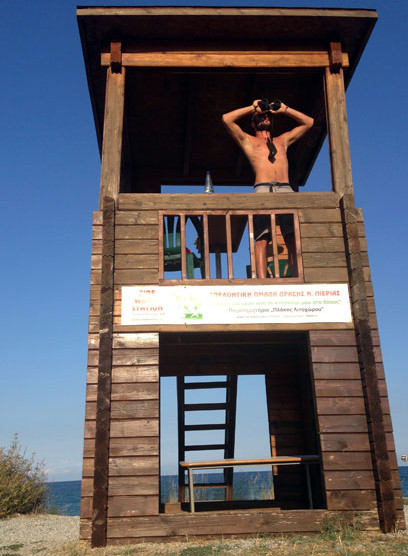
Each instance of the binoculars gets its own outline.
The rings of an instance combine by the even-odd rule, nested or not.
[[[273,100],[270,104],[268,99],[264,98],[259,102],[259,107],[262,111],[266,111],[270,110],[275,111],[279,110],[282,104],[280,100]]]

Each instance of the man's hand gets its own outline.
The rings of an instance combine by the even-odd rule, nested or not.
[[[262,100],[258,99],[253,101],[253,107],[255,112],[261,114],[271,111],[273,114],[282,113],[286,112],[288,110],[288,106],[282,102],[280,101],[281,102],[281,106],[276,110],[272,109],[271,106],[274,102],[273,100],[269,105],[268,109],[264,110],[262,110],[261,106]]]
[[[281,101],[281,105],[278,110],[272,110],[272,112],[277,114],[281,113],[285,113],[288,109],[289,107]]]
[[[262,101],[262,99],[258,99],[253,101],[252,105],[254,109],[254,112],[259,113],[259,114],[267,112],[267,110],[262,110],[260,106],[260,104]]]

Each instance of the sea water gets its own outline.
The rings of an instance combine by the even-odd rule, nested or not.
[[[80,515],[80,505],[81,481],[65,481],[63,482],[54,482],[48,483],[50,491],[48,503],[48,508],[52,511],[57,511],[63,515],[72,516]],[[271,472],[263,471],[258,472],[234,473],[234,486],[233,497],[236,499],[245,499],[249,500],[266,498],[271,491],[272,487]],[[176,501],[177,497],[177,492],[178,476],[161,476],[161,497],[163,502]],[[402,492],[403,497],[408,497],[408,466],[399,467]],[[220,480],[220,474],[208,474],[205,479],[209,482],[215,482]],[[221,498],[222,489],[207,489],[212,491],[212,498]],[[200,481],[200,476],[196,478]]]

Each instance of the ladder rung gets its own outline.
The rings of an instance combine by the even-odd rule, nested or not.
[[[194,424],[192,425],[185,425],[184,429],[186,430],[184,431],[203,430],[223,430],[227,428],[227,424]]]
[[[202,404],[185,404],[184,407],[184,411],[191,411],[212,410],[226,410],[229,404],[225,403],[204,403]]]
[[[184,385],[184,389],[201,389],[220,388],[226,388],[227,386],[227,382],[225,381],[217,381],[215,382],[199,382],[185,383]]]
[[[184,446],[184,451],[199,451],[214,450],[225,449],[225,444],[213,444],[209,445],[192,445]]]

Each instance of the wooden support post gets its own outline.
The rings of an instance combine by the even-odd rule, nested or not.
[[[326,68],[324,83],[326,110],[326,118],[329,141],[330,160],[331,164],[332,188],[342,196],[344,193],[353,194],[353,188],[348,130],[343,73],[342,69],[335,73],[331,72],[330,68]]]
[[[92,524],[92,547],[101,547],[106,545],[108,499],[109,464],[110,414],[111,396],[112,352],[113,312],[114,295],[113,286],[115,205],[112,198],[106,197],[103,200],[102,252],[101,297],[100,306],[98,380],[96,419],[94,474]]]
[[[385,533],[395,530],[397,519],[391,465],[387,446],[375,358],[371,327],[369,323],[369,314],[358,228],[358,210],[355,208],[348,134],[343,73],[341,69],[336,73],[332,73],[327,67],[325,75],[326,112],[328,128],[333,189],[341,195],[340,204],[345,242],[352,306],[362,381],[366,393],[365,398],[367,422],[371,441],[371,452],[376,489],[380,526]]]
[[[102,209],[102,200],[106,195],[116,200],[120,189],[122,149],[124,103],[125,75],[125,68],[121,67],[118,71],[118,55],[117,48],[112,48],[112,63],[107,70],[103,139],[100,190],[100,209]]]

